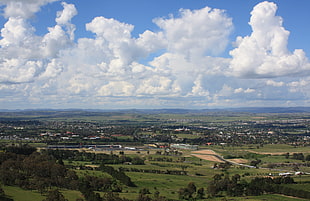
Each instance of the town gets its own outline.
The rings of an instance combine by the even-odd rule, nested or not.
[[[57,199],[98,201],[109,200],[209,200],[240,197],[257,200],[273,200],[274,196],[282,200],[284,195],[308,199],[310,192],[306,190],[310,180],[310,113],[262,113],[226,111],[148,110],[99,111],[61,110],[59,111],[20,111],[0,113],[0,180],[4,194],[0,196],[10,199],[9,197],[16,198],[16,191],[41,199],[58,196]],[[11,160],[17,160],[13,165]]]

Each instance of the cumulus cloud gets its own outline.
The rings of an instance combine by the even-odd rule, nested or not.
[[[9,7],[16,3],[20,3],[23,8],[25,5],[24,15],[13,15],[12,13],[6,14],[10,17],[1,30],[0,48],[0,69],[3,73],[0,79],[0,82],[5,83],[25,83],[34,82],[42,73],[45,77],[52,72],[51,67],[54,63],[54,59],[59,56],[59,52],[71,46],[72,42],[68,34],[64,31],[62,27],[58,24],[53,27],[48,28],[48,33],[42,37],[35,35],[35,29],[26,19],[30,13],[36,12],[42,5],[52,1],[8,1],[10,2],[3,1],[8,5],[4,8],[9,10]],[[65,8],[63,13],[69,12]],[[62,21],[69,25],[69,21]],[[56,67],[57,70],[53,70],[58,72],[60,68]],[[68,6],[67,4],[63,4],[64,7]]]
[[[281,87],[285,85],[285,83],[281,81],[282,82],[277,82],[273,80],[267,80],[266,83],[266,85],[276,87]]]
[[[155,23],[161,28],[162,28],[168,43],[168,50],[169,52],[182,54],[190,58],[196,58],[206,54],[211,54],[215,55],[222,52],[226,47],[228,43],[228,37],[231,32],[233,27],[231,18],[227,17],[225,11],[218,9],[212,9],[208,7],[198,10],[193,11],[186,9],[181,9],[180,12],[181,17],[177,18],[172,17],[167,19],[163,18],[158,18],[154,20]]]
[[[74,5],[72,4],[68,4],[64,2],[62,2],[62,6],[65,8],[61,11],[57,12],[57,17],[55,21],[57,22],[57,24],[65,26],[69,35],[71,40],[75,39],[74,38],[75,25],[71,24],[71,20],[76,14],[77,16],[77,11]]]
[[[150,107],[161,107],[178,105],[183,107],[226,106],[240,105],[244,100],[251,100],[254,105],[256,98],[271,98],[275,95],[280,97],[284,97],[282,89],[288,87],[290,92],[295,94],[305,94],[309,81],[305,79],[300,80],[272,79],[278,77],[301,75],[306,76],[309,68],[309,62],[303,50],[295,50],[292,54],[287,48],[289,32],[282,27],[282,18],[275,15],[277,7],[274,3],[264,2],[259,4],[253,9],[250,24],[253,31],[250,36],[240,37],[235,42],[237,47],[230,52],[232,58],[225,58],[220,56],[226,49],[229,42],[229,37],[233,30],[232,20],[224,10],[214,9],[207,7],[195,10],[180,9],[179,15],[157,18],[152,21],[159,27],[158,31],[147,30],[135,37],[131,36],[135,25],[102,16],[95,17],[83,27],[94,36],[74,39],[76,27],[71,21],[78,13],[74,5],[62,2],[63,10],[56,12],[55,25],[47,28],[48,32],[42,36],[36,35],[35,28],[31,24],[29,18],[39,11],[40,7],[56,0],[0,0],[0,4],[4,5],[4,16],[8,19],[1,30],[0,47],[0,103],[3,97],[9,97],[17,103],[21,100],[36,104],[47,104],[43,107],[50,107],[49,104],[58,107],[90,107],[112,106],[117,104],[132,107],[144,104]],[[13,6],[21,6],[14,10]]]
[[[134,89],[135,89],[134,85],[129,82],[123,81],[112,81],[105,85],[100,88],[98,92],[99,92],[99,96],[133,96],[134,94]]]
[[[235,76],[249,78],[262,78],[286,76],[302,76],[309,75],[310,71],[310,63],[303,50],[297,49],[292,53],[288,52],[287,45],[289,35],[289,31],[285,30],[282,25],[283,21],[281,17],[276,16],[277,6],[275,3],[269,2],[262,2],[255,6],[251,14],[251,18],[249,24],[252,28],[252,35],[241,38],[243,37],[238,37],[237,42],[238,47],[230,52],[232,59],[230,66],[232,72]]]
[[[307,98],[310,98],[310,78],[304,78],[300,79],[296,81],[290,82],[288,83],[289,91],[293,93],[300,93],[304,94]]]
[[[6,18],[13,17],[31,18],[34,14],[40,10],[41,6],[45,5],[52,2],[59,1],[57,0],[1,0],[0,3],[0,5],[5,5],[4,11],[4,15]]]
[[[245,89],[241,88],[238,88],[234,90],[234,93],[238,94],[239,93],[251,93],[255,92],[255,89],[251,89],[249,88]]]

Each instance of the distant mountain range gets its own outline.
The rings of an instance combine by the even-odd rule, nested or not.
[[[78,113],[103,113],[107,112],[109,113],[113,112],[124,113],[133,113],[156,114],[165,113],[176,114],[199,113],[226,113],[224,112],[232,113],[230,112],[237,113],[310,113],[310,107],[241,107],[239,108],[234,108],[212,109],[108,109],[110,110],[104,109],[34,109],[16,110],[0,109],[0,113],[18,113],[26,115],[26,114],[30,114],[35,115],[33,114],[44,115],[51,115],[56,113],[60,113],[64,114],[73,113],[77,114]]]

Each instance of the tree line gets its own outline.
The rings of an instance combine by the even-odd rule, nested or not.
[[[82,151],[83,152],[76,150],[70,150],[50,149],[46,149],[41,151],[41,152],[50,156],[52,156],[58,160],[79,161],[84,161],[91,162],[95,164],[102,164],[100,163],[107,164],[121,164],[126,162],[138,165],[142,165],[144,164],[144,160],[143,159],[136,156],[135,157],[131,157],[120,154],[121,155],[112,154],[98,153],[94,153]]]
[[[294,178],[288,177],[274,177],[276,178],[268,177],[256,177],[252,179],[252,180],[248,182],[240,179],[240,175],[236,174],[231,177],[225,175],[215,174],[213,179],[208,186],[207,189],[208,194],[212,197],[217,196],[222,194],[220,193],[225,193],[229,196],[237,197],[244,196],[256,196],[264,194],[274,194],[274,193],[287,195],[297,197],[309,199],[310,197],[310,191],[302,190],[295,189],[285,184],[295,184]]]

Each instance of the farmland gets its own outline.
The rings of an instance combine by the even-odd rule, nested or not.
[[[0,112],[0,139],[2,154],[0,170],[3,194],[7,199],[20,200],[42,200],[56,191],[69,201],[84,200],[226,200],[287,200],[306,199],[307,193],[306,189],[310,189],[310,154],[309,113],[266,113],[202,111],[113,111],[106,112],[89,111],[26,111],[21,112]],[[257,182],[269,182],[273,190],[269,191],[263,188],[261,192],[250,191]],[[28,166],[41,171],[45,163],[49,163],[56,171],[50,175],[43,171],[39,174],[28,170]],[[19,178],[13,178],[9,176],[17,170],[26,182],[20,182]],[[11,162],[5,160],[9,153],[15,153],[9,157],[18,158],[13,167]],[[292,181],[279,176],[280,173],[289,173]],[[63,180],[59,176],[56,182],[54,174],[62,174]],[[42,177],[46,182],[34,182]],[[232,192],[232,188],[240,189]],[[36,149],[33,153],[31,147]],[[292,189],[297,189],[293,194]],[[258,178],[268,178],[268,180]]]

